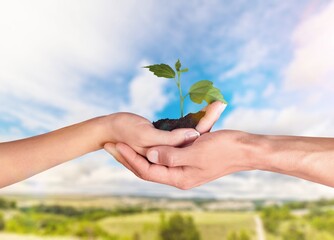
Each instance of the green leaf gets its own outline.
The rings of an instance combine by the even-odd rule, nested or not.
[[[176,71],[180,71],[181,65],[181,63],[179,59],[178,59],[176,63],[175,62],[175,67]]]
[[[185,73],[183,72],[188,72],[190,70],[187,68],[183,68],[185,69],[181,69],[180,72]]]
[[[223,96],[218,88],[214,87],[212,82],[207,80],[202,80],[192,85],[189,92],[190,97],[193,102],[200,104],[204,101],[205,101],[209,104],[215,101],[220,101],[226,104],[228,104],[227,103]]]
[[[169,65],[165,64],[156,64],[154,65],[144,66],[144,68],[147,68],[152,72],[158,77],[170,78],[174,78],[175,76],[175,72]]]
[[[212,86],[211,90],[210,88],[206,95],[204,99],[208,104],[209,104],[216,101],[220,101],[226,104],[227,104],[227,102],[224,98],[220,90],[217,88],[213,86]]]

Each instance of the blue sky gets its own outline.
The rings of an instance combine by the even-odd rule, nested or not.
[[[173,81],[157,78],[141,67],[153,63],[167,63],[172,65],[179,58],[184,66],[191,70],[183,76],[183,86],[186,91],[197,80],[208,79],[221,89],[229,103],[228,107],[214,129],[236,129],[263,134],[289,134],[311,136],[334,136],[334,111],[331,105],[331,99],[334,92],[334,32],[331,24],[334,20],[334,3],[328,0],[282,1],[148,1],[125,1],[29,1],[10,1],[0,3],[0,141],[8,141],[46,132],[93,117],[120,111],[130,111],[154,120],[166,117],[179,117],[179,106],[176,88]],[[181,191],[173,188],[139,180],[117,163],[106,152],[100,151],[62,165],[17,184],[3,189],[2,193],[39,193],[140,194],[182,197],[257,198],[261,197],[294,198],[308,198],[334,196],[334,191],[327,187],[282,175],[256,171],[231,175],[190,191]],[[197,111],[202,107],[186,101],[185,112]]]

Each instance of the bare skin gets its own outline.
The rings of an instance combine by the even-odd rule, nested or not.
[[[257,170],[262,170],[280,173],[297,177],[329,186],[334,187],[334,138],[324,138],[289,136],[275,136],[257,135],[239,131],[227,130],[223,130],[210,133],[205,133],[195,140],[192,144],[182,148],[167,146],[158,146],[149,149],[147,153],[147,159],[137,154],[127,145],[123,143],[118,143],[115,145],[109,143],[104,146],[107,151],[115,156],[116,159],[142,179],[174,186],[180,189],[189,189],[203,184],[226,175],[240,171]]]
[[[217,102],[207,107],[205,117],[198,123],[198,131],[191,129],[179,129],[169,132],[155,129],[150,121],[137,115],[129,113],[117,113],[92,119],[41,135],[15,141],[0,143],[0,160],[1,164],[0,173],[0,188],[12,184],[30,177],[45,170],[83,155],[87,153],[102,149],[105,144],[109,142],[115,144],[119,142],[125,143],[138,154],[145,155],[148,148],[161,145],[176,146],[187,144],[193,141],[202,133],[209,131],[212,126],[219,117],[225,106]]]

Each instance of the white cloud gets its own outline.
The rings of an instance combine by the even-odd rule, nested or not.
[[[177,197],[202,197],[224,199],[230,198],[243,199],[268,198],[266,197],[281,199],[314,199],[322,197],[334,197],[333,189],[322,185],[291,177],[273,173],[256,171],[236,173],[216,180],[212,182],[196,188],[187,191],[179,190],[173,187],[143,181],[123,167],[110,165],[107,154],[102,152],[97,152],[83,158],[56,167],[46,172],[37,175],[27,180],[2,189],[0,191],[3,194],[67,194],[86,194],[103,195],[112,194],[116,195],[120,194]]]
[[[334,88],[334,38],[334,30],[333,26],[334,18],[334,2],[332,2],[320,12],[307,19],[298,26],[293,36],[293,40],[295,47],[293,59],[286,69],[285,74],[285,87],[289,90],[311,89],[313,91],[323,90],[332,92]]]
[[[288,134],[322,136],[334,136],[334,131],[333,127],[334,121],[334,114],[331,101],[334,89],[334,67],[332,63],[334,62],[334,28],[330,25],[334,20],[334,3],[330,3],[319,12],[313,15],[309,16],[297,26],[293,34],[294,47],[292,61],[288,63],[284,71],[284,78],[283,85],[270,83],[266,87],[261,96],[268,98],[269,106],[265,104],[262,108],[236,108],[230,115],[226,117],[223,126],[225,128],[239,129],[253,132],[273,134]]]
[[[265,109],[239,108],[235,110],[225,118],[222,128],[227,129],[238,129],[244,131],[255,133],[268,134],[304,135],[307,136],[334,136],[334,129],[330,126],[334,126],[334,117],[325,113],[312,114],[312,110],[299,109],[293,106],[288,106],[280,109],[273,109],[269,108]]]
[[[40,129],[53,129],[98,115],[106,114],[118,110],[117,96],[111,101],[97,92],[91,92],[89,86],[94,84],[94,79],[98,78],[112,89],[113,79],[106,80],[111,73],[124,70],[129,66],[137,64],[141,59],[139,54],[142,48],[137,48],[153,41],[152,34],[143,34],[142,27],[145,26],[145,33],[154,32],[158,26],[150,24],[151,18],[147,13],[155,13],[150,10],[154,5],[153,1],[148,1],[144,4],[129,0],[120,2],[100,1],[51,1],[47,2],[36,0],[28,2],[14,0],[0,3],[0,30],[1,34],[0,45],[0,96],[1,105],[0,112],[1,116],[9,116],[21,122],[24,128],[36,131]],[[127,82],[123,82],[124,86],[127,87]],[[139,6],[142,11],[137,11]]]
[[[239,50],[238,55],[239,55],[239,59],[237,65],[235,66],[230,70],[224,73],[220,76],[220,79],[225,80],[229,78],[237,76],[246,72],[248,72],[260,66],[261,63],[263,62],[269,51],[269,46],[259,42],[259,41],[254,39],[246,43],[243,48]]]
[[[124,105],[120,107],[120,111],[124,111],[133,112],[149,119],[153,118],[155,113],[162,110],[168,102],[168,95],[164,91],[167,85],[171,80],[163,78],[158,78],[146,69],[142,69],[138,75],[133,78],[129,85],[129,102]],[[140,66],[145,66],[149,65],[146,61],[142,61]]]
[[[28,179],[2,189],[1,192],[6,193],[24,193],[28,194],[35,193],[39,194],[48,193],[88,193],[92,194],[101,193],[117,193],[127,185],[131,186],[133,182],[137,180],[137,177],[117,164],[111,164],[110,160],[111,156],[107,153],[99,150],[98,152],[92,153],[73,161],[62,164]]]
[[[198,190],[206,191],[212,193],[215,198],[232,198],[243,199],[245,198],[252,199],[269,198],[267,197],[278,199],[317,199],[323,197],[334,197],[334,192],[332,188],[300,179],[275,173],[256,171],[252,171],[248,172],[243,172],[227,176],[201,187]]]

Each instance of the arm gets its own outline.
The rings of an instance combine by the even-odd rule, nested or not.
[[[2,187],[29,177],[44,170],[89,152],[97,150],[101,147],[101,133],[102,118],[97,118],[67,127],[45,134],[33,137],[15,141],[2,143],[0,145],[1,166],[0,171],[0,187]]]
[[[106,142],[115,142],[119,141],[126,142],[139,152],[145,152],[147,147],[156,145],[156,143],[177,145],[182,144],[186,139],[186,133],[189,133],[189,129],[184,129],[177,131],[170,132],[160,131],[153,128],[147,120],[133,114],[123,113],[120,113],[92,119],[45,134],[11,142],[0,143],[0,160],[1,164],[0,173],[0,188],[27,178],[40,172],[85,154],[91,152],[101,149]],[[146,137],[140,137],[145,134]],[[192,132],[196,135],[195,131]]]
[[[262,157],[260,155],[257,162],[253,165],[258,169],[281,173],[305,179],[311,181],[334,187],[334,138],[309,137],[289,136],[262,136],[263,140],[265,144]],[[264,157],[266,153],[268,157]]]
[[[109,142],[113,143],[124,142],[139,154],[145,155],[148,148],[153,146],[164,145],[176,146],[194,141],[200,134],[193,129],[177,129],[170,132],[155,129],[150,121],[137,115],[129,113],[116,113],[110,115],[95,118],[45,134],[11,142],[0,143],[0,188],[9,185],[27,178],[52,167],[91,152],[101,149],[105,143]],[[214,103],[207,109],[205,117],[200,121],[199,126],[202,132],[208,130],[218,118],[222,110],[220,103]]]
[[[234,172],[250,170],[256,170],[256,169],[281,173],[305,179],[334,187],[334,139],[328,138],[295,137],[291,136],[270,136],[251,134],[243,132],[223,130],[215,132],[203,134],[191,145],[184,148],[177,148],[166,146],[154,147],[147,152],[148,161],[141,156],[139,156],[130,148],[125,144],[118,143],[116,147],[118,154],[116,157],[138,176],[147,180],[175,186],[181,189],[188,189],[202,184]]]

